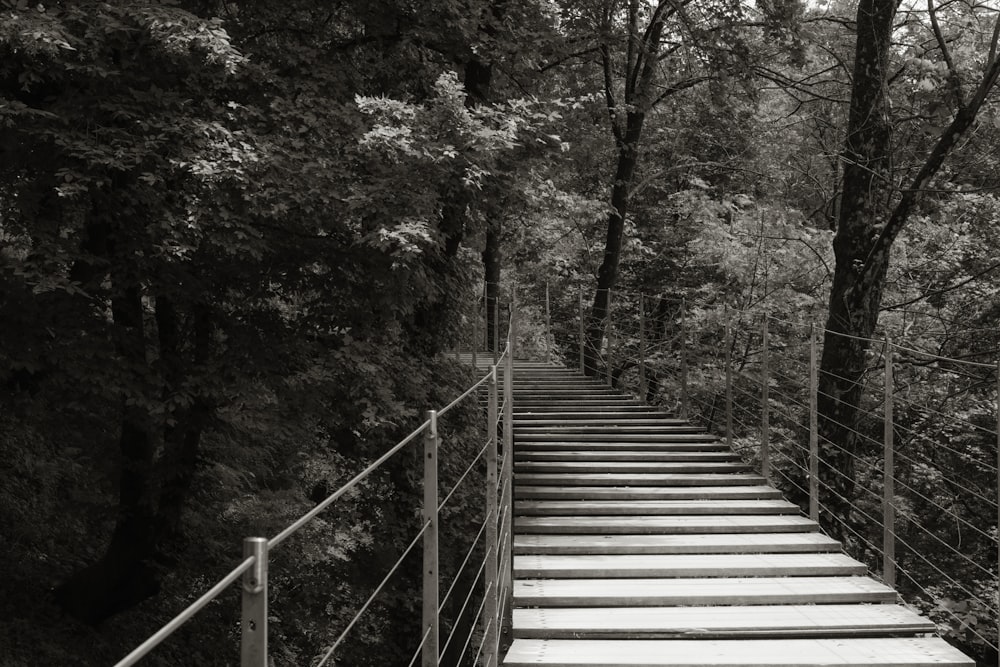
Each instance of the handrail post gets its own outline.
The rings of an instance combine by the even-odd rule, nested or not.
[[[688,419],[690,415],[689,405],[688,378],[687,347],[686,300],[682,299],[681,303],[680,322],[680,369],[681,379],[681,419]]]
[[[884,373],[884,447],[883,482],[883,584],[895,589],[896,580],[895,538],[894,529],[895,519],[894,496],[894,416],[893,394],[894,390],[893,365],[893,349],[891,339],[886,335],[885,344]]]
[[[254,563],[243,575],[241,601],[241,667],[268,667],[268,539],[259,537],[250,537],[243,540],[243,558],[254,557]]]
[[[761,473],[766,482],[770,482],[770,446],[769,442],[770,430],[769,389],[770,372],[769,347],[769,333],[767,316],[765,315],[763,320],[762,333],[761,389]]]
[[[505,645],[509,645],[512,640],[513,576],[512,546],[513,542],[512,522],[513,502],[513,460],[514,454],[513,431],[513,361],[512,356],[509,351],[505,360],[504,383],[503,442],[504,459],[501,486],[504,503],[500,510],[504,518],[500,531],[500,543],[504,545],[504,550],[499,556],[504,565],[503,571],[498,574],[500,582],[506,582],[507,586],[503,598],[500,602],[502,607],[502,621],[501,626]],[[508,346],[512,351],[512,343]]]
[[[497,384],[497,366],[493,365],[490,369],[488,385],[488,410],[486,468],[486,560],[484,577],[485,585],[484,636],[484,653],[483,664],[487,667],[496,667],[498,663],[498,625],[500,621],[498,601],[498,568],[497,553],[499,549],[497,511],[498,505],[497,440],[498,432],[497,423],[498,407]]]
[[[517,291],[516,284],[511,287],[510,319],[508,336],[509,350],[509,354],[513,357],[516,352],[516,325]]]
[[[578,333],[579,339],[579,365],[581,374],[585,374],[585,326],[584,309],[583,288],[580,286],[578,294],[579,324],[579,329]]]
[[[997,397],[997,401],[995,405],[996,411],[996,420],[997,470],[1000,470],[1000,360],[998,360],[996,368],[997,374],[996,381]],[[997,525],[1000,526],[1000,478],[997,482]],[[997,555],[998,563],[998,572],[1000,572],[1000,539],[998,539]],[[998,615],[997,622],[998,638],[1000,638],[1000,615]],[[998,587],[997,597],[998,609],[1000,609],[1000,587]]]
[[[495,366],[498,363],[500,350],[499,343],[499,334],[500,330],[499,325],[499,285],[494,289],[493,307],[493,362]]]
[[[726,305],[724,317],[724,339],[725,379],[725,404],[726,438],[727,447],[732,449],[733,443],[733,399],[732,376],[732,334],[728,307]]]
[[[437,667],[439,648],[439,621],[438,617],[439,597],[438,522],[438,436],[437,411],[431,410],[426,413],[429,425],[423,436],[423,456],[424,460],[423,483],[423,503],[422,514],[423,522],[426,527],[423,538],[423,565],[422,628],[427,634],[427,639],[423,644],[421,662],[422,667]]]
[[[815,325],[810,325],[809,335],[810,339],[809,384],[809,515],[811,520],[818,521],[819,517],[819,490],[818,467],[818,418],[817,397],[818,393],[817,372],[817,351],[815,331]]]
[[[479,342],[478,335],[479,335],[478,328],[478,308],[476,314],[473,318],[472,335],[472,349],[471,353],[472,365],[475,370],[477,367],[477,350]]]
[[[549,283],[547,280],[545,283],[545,362],[550,364],[551,358],[550,350],[552,337],[551,332],[550,305],[550,290]]]
[[[639,339],[638,344],[639,366],[639,392],[642,402],[645,403],[647,398],[646,363],[646,354],[645,341],[646,337],[645,330],[645,314],[644,295],[640,292],[639,299]]]
[[[609,287],[607,291],[607,305],[606,309],[607,325],[607,349],[605,357],[606,369],[606,381],[609,387],[613,387],[612,357],[613,345],[613,324],[612,301],[612,291]]]

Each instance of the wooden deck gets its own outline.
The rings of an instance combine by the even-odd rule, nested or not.
[[[513,642],[503,663],[507,667],[535,665],[567,667],[865,665],[912,667],[920,665],[974,666],[974,662],[936,636],[933,624],[898,603],[896,593],[868,575],[864,565],[843,554],[839,546],[708,432],[638,402],[565,368],[519,362],[515,378],[515,477]]]

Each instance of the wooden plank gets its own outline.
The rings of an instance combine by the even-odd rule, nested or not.
[[[901,605],[876,604],[872,605],[802,605],[687,607],[663,607],[535,608],[514,610],[514,638],[706,638],[842,636],[857,637],[881,634],[898,636],[935,632],[935,624]]]
[[[832,576],[827,577],[673,578],[597,579],[516,579],[514,583],[514,605],[522,607],[571,607],[616,606],[624,607],[736,605],[896,603],[896,592],[882,584],[864,576]]]
[[[771,487],[762,485],[704,486],[643,487],[587,486],[533,486],[521,484],[515,486],[515,498],[593,500],[606,500],[719,499],[776,499],[781,497],[779,492]]]
[[[516,481],[523,485],[596,486],[744,486],[766,483],[760,475],[740,473],[724,474],[672,474],[666,473],[598,474],[519,473]]]
[[[613,451],[617,450],[634,451],[642,450],[651,451],[731,451],[725,444],[713,435],[707,434],[692,434],[683,436],[665,436],[653,441],[643,442],[638,442],[627,440],[612,442],[588,442],[574,441],[568,438],[542,441],[521,439],[516,442],[518,449],[529,448],[533,450],[572,451]]]
[[[551,433],[574,434],[665,434],[698,432],[702,430],[698,427],[690,425],[629,425],[610,423],[606,423],[602,425],[582,425],[564,424],[552,426],[534,425],[519,425],[515,427],[515,435],[519,433],[526,435],[546,434]]]
[[[620,426],[662,426],[691,428],[690,422],[666,417],[654,416],[633,416],[619,419],[597,418],[590,416],[582,418],[537,418],[525,419],[515,415],[514,422],[515,428],[550,428],[577,427],[607,427],[611,425]]]
[[[667,555],[517,555],[514,560],[515,577],[536,578],[639,578],[662,577],[690,578],[699,577],[756,577],[865,575],[867,566],[841,553],[821,553],[813,554],[783,553],[779,554],[691,554]]]
[[[538,501],[516,501],[515,513],[521,515],[557,515],[561,516],[578,515],[628,515],[632,516],[655,515],[712,515],[729,514],[733,515],[796,514],[800,512],[799,507],[784,500],[649,500],[621,501]]]
[[[626,442],[668,442],[685,441],[687,438],[677,438],[678,433],[656,433],[652,434],[617,432],[597,433],[562,433],[558,432],[546,433],[528,433],[522,430],[515,433],[515,440],[519,442],[541,442],[545,441],[566,442],[599,442],[603,443]]]
[[[714,533],[781,532],[797,532],[818,531],[817,524],[805,517],[785,515],[781,516],[751,516],[658,516],[636,517],[597,516],[589,517],[514,517],[515,530],[521,533],[570,534],[659,534]]]
[[[520,534],[515,536],[513,548],[515,554],[685,554],[835,552],[840,550],[840,543],[818,532],[797,533],[734,533],[712,534],[650,535],[541,535]]]
[[[623,450],[617,451],[599,450],[573,451],[551,451],[526,448],[524,446],[515,449],[518,461],[551,462],[592,461],[662,462],[735,462],[740,460],[736,454],[729,451],[649,451]]]
[[[717,473],[744,472],[750,469],[748,465],[741,463],[707,461],[703,462],[656,461],[650,462],[618,461],[565,461],[559,462],[515,461],[515,470],[530,473],[674,473]]]
[[[861,638],[857,639],[687,640],[558,640],[518,639],[514,641],[504,661],[505,667],[524,667],[542,665],[549,667],[579,667],[600,665],[606,667],[812,667],[822,665],[826,667],[852,667],[860,665],[875,667],[975,667],[975,663],[939,638]]]

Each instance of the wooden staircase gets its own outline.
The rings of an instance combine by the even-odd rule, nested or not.
[[[864,565],[842,553],[839,543],[829,538],[711,434],[562,367],[518,361],[514,376],[515,502],[513,642],[503,662],[506,667],[546,666],[843,665],[959,665],[974,667],[974,662],[934,635],[934,624],[899,604],[894,591],[869,577]]]

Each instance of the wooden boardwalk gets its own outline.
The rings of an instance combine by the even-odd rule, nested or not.
[[[974,662],[934,635],[934,625],[897,602],[896,593],[868,575],[865,566],[842,553],[840,547],[712,435],[564,368],[519,362],[515,374],[515,477],[513,642],[503,662],[506,667],[551,666],[830,665],[960,665],[974,667]]]

